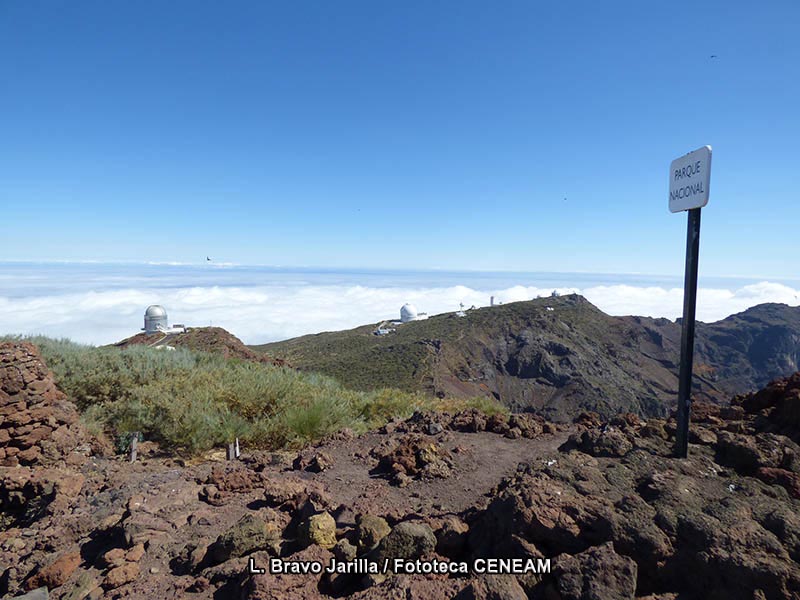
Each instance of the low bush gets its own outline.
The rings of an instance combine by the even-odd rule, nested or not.
[[[265,364],[225,358],[219,355],[177,349],[173,351],[139,346],[124,348],[83,346],[66,340],[35,337],[27,339],[38,345],[60,388],[74,400],[91,432],[104,431],[118,440],[128,440],[131,432],[137,432],[169,449],[183,453],[196,453],[226,444],[237,437],[247,444],[267,449],[302,446],[345,428],[359,432],[382,424],[395,417],[406,417],[420,409],[440,409],[455,410],[474,405],[489,413],[503,410],[491,398],[471,401],[441,400],[391,389],[363,392],[347,389],[330,377]]]

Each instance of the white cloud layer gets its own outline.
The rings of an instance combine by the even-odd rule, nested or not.
[[[41,334],[94,344],[109,344],[136,333],[142,327],[144,307],[156,303],[166,306],[170,320],[192,326],[220,325],[250,344],[263,343],[315,332],[345,329],[399,316],[399,307],[406,302],[414,303],[419,311],[435,314],[456,310],[462,301],[466,306],[487,306],[491,295],[503,303],[532,299],[538,295],[549,295],[552,289],[518,286],[488,291],[458,285],[446,287],[370,287],[359,285],[312,285],[275,286],[219,286],[100,290],[78,293],[0,297],[0,333]],[[559,288],[560,293],[579,292],[605,312],[614,315],[633,314],[674,319],[682,313],[683,289],[626,285],[602,285],[579,288]],[[697,317],[704,321],[715,321],[763,302],[777,302],[797,305],[800,291],[786,285],[765,281],[732,289],[704,288],[699,290]]]

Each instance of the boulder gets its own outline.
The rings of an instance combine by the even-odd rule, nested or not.
[[[437,541],[436,552],[441,555],[453,558],[459,557],[465,550],[469,529],[468,525],[455,515],[447,515],[438,522],[434,527],[434,531]]]
[[[574,556],[562,555],[557,558],[554,575],[557,580],[557,587],[561,600],[634,600],[637,580],[637,564],[630,558],[618,555],[614,550],[613,544],[609,543],[590,548]]]
[[[323,512],[311,516],[302,522],[298,529],[298,537],[302,546],[316,545],[328,550],[332,549],[336,544],[336,523],[333,517],[327,512]]]
[[[386,559],[391,561],[397,558],[412,560],[434,553],[436,545],[436,537],[428,524],[405,521],[396,525],[389,534],[380,541],[377,548],[377,556],[379,563]]]
[[[42,569],[32,577],[25,582],[25,589],[32,590],[36,588],[45,587],[51,590],[59,587],[65,584],[75,571],[81,562],[80,552],[75,551],[62,554],[51,563]]]
[[[140,572],[139,564],[127,562],[122,565],[109,570],[104,579],[103,583],[103,587],[107,589],[115,589],[133,581],[137,578]]]
[[[221,534],[208,550],[209,559],[215,564],[224,562],[230,559],[246,555],[259,550],[275,549],[280,539],[280,531],[273,523],[268,523],[253,515],[247,514],[225,532]]]
[[[610,426],[602,428],[592,429],[585,431],[579,435],[573,436],[570,440],[579,450],[592,456],[601,457],[622,457],[634,447],[626,434],[622,430]]]
[[[356,533],[359,553],[363,553],[368,551],[375,547],[384,537],[390,533],[391,529],[385,519],[378,516],[367,514],[357,516],[357,526]]]

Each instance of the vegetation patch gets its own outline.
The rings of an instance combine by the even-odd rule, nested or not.
[[[134,431],[172,451],[191,454],[223,445],[237,437],[250,446],[271,449],[302,446],[345,428],[360,432],[381,425],[391,419],[408,417],[416,410],[454,410],[479,405],[488,411],[504,409],[494,402],[485,400],[443,400],[392,389],[382,389],[366,392],[345,388],[333,378],[313,373],[302,373],[286,367],[248,361],[180,348],[173,350],[157,349],[136,345],[126,348],[84,346],[67,340],[33,337],[28,340],[38,345],[59,386],[77,405],[89,430],[96,433],[103,431],[123,444]]]

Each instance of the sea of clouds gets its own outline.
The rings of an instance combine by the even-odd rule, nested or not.
[[[465,274],[463,279],[476,285],[451,284],[460,276],[431,273],[424,276],[393,278],[391,274],[364,274],[335,277],[303,273],[298,277],[265,277],[263,273],[237,273],[221,285],[202,285],[211,277],[175,272],[153,277],[152,272],[120,275],[91,271],[60,270],[51,266],[47,270],[27,269],[0,270],[0,334],[42,334],[92,344],[109,344],[133,335],[142,327],[144,309],[151,304],[161,304],[167,309],[171,323],[182,323],[191,326],[220,326],[240,337],[245,343],[258,344],[321,331],[340,330],[399,316],[400,305],[409,301],[421,312],[436,314],[458,310],[460,304],[479,307],[489,305],[492,294],[497,302],[505,303],[546,296],[556,289],[560,294],[578,293],[612,316],[633,314],[674,319],[682,314],[683,291],[679,282],[672,286],[624,283],[596,284],[596,276],[558,276],[557,283],[572,278],[577,285],[507,285],[515,276],[485,279]],[[726,287],[701,287],[698,296],[697,319],[713,322],[766,301],[798,305],[800,290],[785,283],[762,281]],[[592,281],[583,286],[581,278]],[[506,284],[491,288],[492,283]],[[396,278],[401,285],[391,285]],[[436,283],[446,279],[446,286]]]

